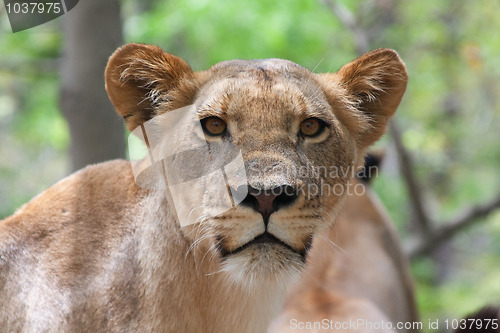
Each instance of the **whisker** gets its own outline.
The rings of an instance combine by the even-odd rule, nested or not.
[[[316,236],[326,241],[329,246],[338,254],[340,253],[337,250],[337,249],[341,251],[343,254],[348,255],[349,253],[341,247],[331,240],[326,237],[322,235],[320,235]]]
[[[216,271],[211,273],[207,273],[206,276],[210,276],[224,272],[223,271],[224,267],[221,267],[220,269]]]
[[[210,247],[205,253],[201,260],[200,264],[202,264],[205,259],[205,258],[209,252],[212,253],[212,257],[209,259],[213,259],[215,255],[216,252],[212,250],[215,250],[217,246],[217,243],[215,243],[210,246]]]
[[[188,214],[188,217],[192,216],[191,215],[195,210],[204,208],[207,206],[204,204],[202,204],[196,207],[192,208]]]
[[[324,60],[324,59],[323,57],[313,69],[312,72],[315,72],[316,70]]]
[[[189,253],[190,252],[198,245],[203,241],[210,238],[210,236],[209,235],[205,235],[201,237],[196,239],[189,247],[186,253],[185,258],[186,259]],[[194,253],[193,254],[194,256]]]

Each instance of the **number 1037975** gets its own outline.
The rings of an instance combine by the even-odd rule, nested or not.
[[[451,329],[455,330],[461,328],[459,329],[476,330],[482,330],[491,329],[495,330],[499,328],[498,319],[454,319],[450,320],[446,319],[444,322],[446,329]]]
[[[60,14],[62,10],[60,2],[16,2],[14,3],[6,3],[6,7],[7,13],[12,14],[10,13],[19,14],[32,14],[36,13],[41,14]]]

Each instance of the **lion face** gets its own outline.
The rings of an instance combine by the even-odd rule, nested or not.
[[[203,72],[193,72],[186,63],[154,46],[130,44],[118,50],[111,58],[106,71],[107,90],[114,105],[132,130],[155,117],[189,105],[185,110],[191,118],[199,121],[200,129],[188,126],[176,137],[180,144],[206,143],[209,154],[189,159],[173,158],[171,164],[177,170],[197,169],[208,163],[224,167],[229,156],[239,155],[245,177],[231,183],[225,173],[205,173],[203,177],[195,176],[197,185],[190,188],[179,201],[189,202],[191,196],[201,199],[187,208],[188,212],[196,211],[196,221],[183,228],[184,235],[192,244],[191,248],[219,262],[220,272],[239,282],[284,279],[296,275],[304,263],[314,235],[332,223],[341,201],[349,188],[349,180],[355,175],[364,150],[383,133],[388,119],[394,112],[406,88],[406,70],[396,53],[389,50],[376,50],[343,67],[335,74],[315,74],[292,62],[278,59],[222,62]],[[223,201],[220,192],[232,193],[237,200]]]
[[[223,266],[233,274],[242,277],[258,274],[279,276],[278,272],[297,271],[304,261],[314,233],[331,223],[338,202],[342,197],[357,153],[354,139],[335,116],[321,87],[307,70],[289,61],[273,59],[259,61],[231,61],[218,64],[212,68],[213,76],[200,90],[194,104],[197,115],[204,125],[205,136],[211,150],[220,156],[226,156],[228,150],[241,150],[246,174],[246,184],[237,184],[247,188],[247,194],[240,204],[218,215],[209,213],[217,203],[213,196],[206,196],[202,205],[208,211],[202,216],[211,216],[201,222],[198,228],[211,235],[213,247],[223,259]],[[329,178],[330,165],[345,171]],[[209,132],[214,125],[225,127],[214,135]],[[208,184],[217,180],[207,179]]]

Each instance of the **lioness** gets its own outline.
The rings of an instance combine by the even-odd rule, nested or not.
[[[237,200],[231,200],[229,210],[211,187],[216,180],[213,176],[190,175],[203,187],[192,187],[192,195],[202,199],[198,206],[187,206],[188,214],[182,215],[175,202],[174,186],[187,188],[162,176],[172,171],[164,163],[183,168],[178,177],[209,161],[202,158],[172,157],[153,163],[153,155],[141,174],[136,174],[128,161],[112,161],[88,167],[64,179],[27,203],[12,216],[0,222],[0,331],[53,331],[264,332],[281,307],[287,287],[296,280],[305,264],[313,237],[332,225],[340,208],[350,181],[361,164],[366,148],[383,134],[406,89],[407,77],[405,67],[395,51],[384,49],[372,51],[344,66],[337,73],[315,74],[292,62],[278,59],[223,61],[206,71],[194,72],[183,60],[152,45],[127,44],[116,51],[109,60],[105,73],[108,95],[130,130],[142,129],[142,140],[149,147],[162,133],[146,137],[145,125],[188,105],[181,114],[197,118],[203,131],[190,130],[191,121],[174,135],[175,144],[181,145],[187,141],[208,145],[210,159],[220,160],[236,149],[241,155],[246,183],[232,182],[225,174],[225,192],[245,194]],[[197,211],[196,221],[185,223],[179,216],[188,216]],[[159,144],[159,151],[171,149],[173,143]],[[321,172],[295,172],[310,168]],[[190,201],[189,191],[182,198]],[[330,170],[341,170],[331,176]]]

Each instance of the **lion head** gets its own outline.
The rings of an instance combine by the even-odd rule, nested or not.
[[[179,195],[171,191],[174,201],[186,203],[184,209],[196,218],[190,223],[180,223],[185,237],[191,244],[191,249],[217,261],[221,272],[237,282],[284,279],[296,275],[304,264],[314,235],[333,223],[343,198],[349,189],[349,182],[360,166],[366,148],[384,133],[387,123],[399,104],[406,88],[407,78],[405,67],[395,51],[384,49],[372,51],[344,66],[337,73],[316,74],[290,61],[278,59],[254,60],[235,60],[222,62],[205,71],[195,72],[181,59],[151,45],[127,44],[116,51],[110,59],[106,71],[106,89],[117,111],[124,118],[129,129],[141,133],[143,141],[158,143],[158,151],[164,152],[174,147],[182,147],[183,155],[160,155],[163,171],[171,176],[167,183],[181,191]],[[156,124],[156,132],[146,139],[145,123]],[[235,171],[225,168],[234,160],[240,161]],[[176,113],[175,117],[166,118],[162,116]],[[169,140],[160,139],[169,133]]]

